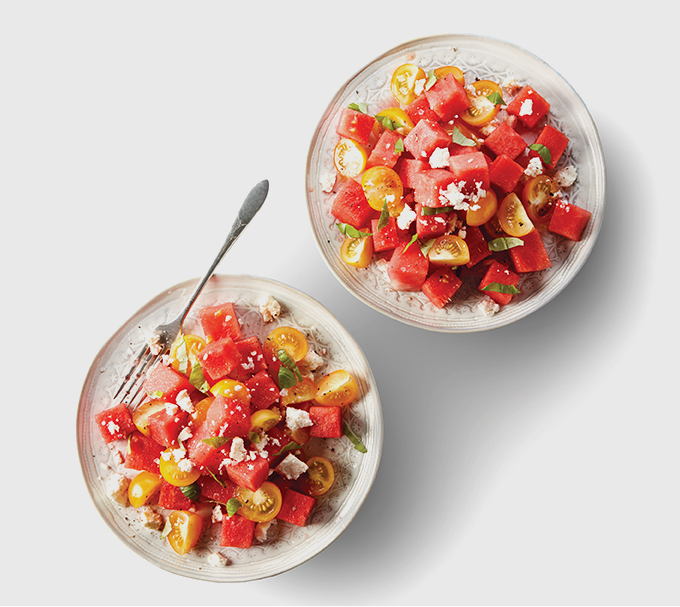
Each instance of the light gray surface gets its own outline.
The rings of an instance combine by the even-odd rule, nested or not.
[[[17,286],[20,296],[2,301],[4,393],[3,498],[5,568],[3,602],[90,604],[678,604],[679,526],[677,368],[677,197],[674,177],[678,129],[672,108],[679,91],[673,65],[675,37],[658,1],[646,4],[644,14],[609,14],[604,3],[543,4],[539,7],[490,2],[484,12],[475,3],[371,3],[361,8],[317,3],[259,3],[234,14],[233,3],[114,2],[0,3],[0,108],[0,187],[5,231],[0,243],[6,294]],[[81,478],[75,443],[75,413],[82,383],[94,355],[124,320],[164,288],[199,275],[225,237],[236,210],[254,182],[267,178],[272,186],[266,204],[217,271],[268,276],[298,287],[323,303],[355,337],[369,358],[380,392],[385,424],[384,452],[375,485],[359,514],[341,537],[312,561],[276,578],[230,587],[180,578],[152,566],[125,547],[99,518]],[[308,143],[323,109],[340,84],[373,57],[409,39],[448,31],[495,36],[527,48],[563,75],[583,98],[600,130],[607,166],[607,200],[603,227],[595,249],[579,275],[552,303],[517,324],[482,334],[439,335],[402,325],[366,308],[335,281],[316,250],[305,210],[304,169]],[[160,247],[155,235],[174,230],[177,239]]]

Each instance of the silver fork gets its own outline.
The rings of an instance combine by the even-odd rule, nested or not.
[[[150,337],[136,356],[130,369],[124,378],[114,396],[114,400],[122,393],[121,402],[133,403],[140,393],[143,382],[139,382],[147,369],[151,369],[156,362],[168,351],[181,332],[183,322],[192,306],[223,257],[262,206],[268,193],[269,185],[268,180],[263,180],[252,189],[246,198],[230,231],[225,242],[206,273],[199,282],[176,318],[168,323],[157,326],[152,332]]]

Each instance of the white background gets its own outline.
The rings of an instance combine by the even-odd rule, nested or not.
[[[679,604],[679,569],[678,316],[677,35],[659,2],[646,2],[625,15],[608,2],[252,2],[4,2],[0,2],[0,176],[3,346],[2,501],[3,602],[90,604]],[[220,273],[244,273],[279,279],[322,301],[357,339],[371,363],[380,391],[385,421],[384,453],[377,479],[361,511],[340,539],[308,563],[271,579],[239,585],[204,583],[168,574],[135,555],[114,536],[94,509],[80,473],[74,423],[82,382],[97,351],[129,316],[163,289],[203,273],[220,246],[246,192],[264,177],[271,181],[270,195],[263,210],[218,268]],[[441,33],[471,33],[500,38],[528,49],[561,73],[584,99],[599,129],[607,165],[607,198],[604,224],[595,249],[579,275],[558,298],[528,318],[493,332],[457,336],[431,333],[403,325],[367,308],[336,282],[315,247],[306,209],[304,174],[308,143],[329,100],[342,83],[376,56],[410,39]]]

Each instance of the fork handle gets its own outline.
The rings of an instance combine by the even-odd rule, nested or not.
[[[263,180],[254,187],[247,196],[229,233],[225,242],[206,273],[197,285],[186,303],[180,315],[182,322],[186,316],[207,282],[214,272],[218,264],[259,210],[267,197],[269,186],[268,180]]]

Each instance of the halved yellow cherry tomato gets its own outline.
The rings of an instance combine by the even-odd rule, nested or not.
[[[191,415],[195,427],[199,426],[205,421],[207,414],[208,409],[214,400],[214,396],[210,396],[203,399],[194,405],[194,411]]]
[[[217,382],[210,388],[210,392],[215,396],[222,396],[226,398],[231,398],[240,400],[243,404],[250,405],[250,394],[246,386],[241,382],[230,378],[226,378]]]
[[[499,207],[497,215],[501,228],[509,235],[515,237],[520,237],[525,235],[534,229],[534,225],[529,218],[525,209],[517,195],[513,191],[504,198]]]
[[[352,402],[358,396],[358,385],[352,376],[346,370],[336,370],[325,376],[319,382],[316,396],[316,400],[320,405],[327,406],[343,406]]]
[[[143,402],[136,408],[132,414],[132,420],[138,430],[146,436],[150,436],[149,425],[149,417],[154,414],[164,409],[166,405],[165,402],[158,400],[153,400],[151,401]]]
[[[282,418],[279,413],[271,409],[261,409],[251,415],[251,432],[266,432],[272,429]]]
[[[474,93],[468,89],[468,95],[471,104],[469,108],[465,110],[461,117],[464,121],[473,126],[482,126],[489,123],[497,114],[499,110],[499,106],[490,101],[487,97],[493,93],[497,93],[502,96],[502,90],[498,84],[490,80],[478,80],[471,84]]]
[[[185,334],[179,336],[173,343],[170,350],[170,357],[171,365],[175,370],[189,376],[191,371],[191,364],[190,360],[192,356],[198,357],[198,355],[206,345],[205,340],[199,336],[191,334]],[[184,355],[188,359],[186,363],[186,368],[182,368],[182,361],[178,358],[179,348],[186,346],[186,352]]]
[[[266,522],[275,518],[280,510],[282,502],[282,495],[280,489],[273,483],[269,481],[265,481],[258,490],[254,492],[246,488],[240,486],[236,487],[235,496],[241,504],[237,514],[247,519],[256,522]]]
[[[159,489],[162,483],[162,476],[148,471],[142,471],[131,480],[128,487],[128,497],[131,507],[138,508],[148,503]]]
[[[278,327],[268,334],[264,342],[263,347],[268,361],[272,356],[275,357],[278,350],[283,349],[294,362],[298,362],[304,358],[308,350],[308,345],[305,335],[300,331],[292,327]]]
[[[370,263],[372,259],[374,250],[373,247],[373,241],[371,236],[359,238],[346,237],[341,246],[341,258],[348,264],[356,267],[363,268],[367,267]]]
[[[201,474],[200,469],[192,464],[186,457],[176,461],[173,453],[173,449],[167,449],[161,453],[159,460],[159,466],[162,477],[169,483],[175,486],[181,487],[190,485],[197,481]]]
[[[381,211],[386,201],[390,215],[394,217],[398,216],[404,208],[404,203],[402,199],[403,193],[403,185],[398,174],[392,169],[379,165],[368,169],[363,174],[361,183],[368,202],[371,207],[376,210]]]
[[[547,225],[549,221],[549,213],[553,203],[559,190],[557,183],[549,175],[539,175],[529,179],[525,185],[522,192],[522,201],[529,217],[534,224],[543,225]]]
[[[313,380],[307,377],[292,387],[287,389],[281,397],[281,404],[285,406],[309,401],[315,398],[317,390],[317,388]]]
[[[468,246],[464,239],[458,236],[449,234],[438,237],[428,253],[428,258],[430,262],[437,265],[456,266],[463,265],[469,262],[470,258],[470,254]]]
[[[403,64],[394,71],[391,81],[391,91],[393,96],[397,102],[403,105],[408,105],[413,102],[424,88],[427,78],[424,70],[412,64]]]
[[[337,172],[346,177],[354,177],[362,173],[365,167],[368,155],[366,149],[358,143],[348,138],[342,138],[336,145],[334,152],[334,164]]]
[[[508,236],[504,231],[501,226],[498,217],[498,213],[492,217],[485,223],[483,227],[489,239],[494,239],[496,238]]]
[[[409,115],[403,109],[396,107],[390,107],[380,111],[376,115],[376,121],[373,128],[373,131],[376,136],[379,136],[385,128],[381,119],[389,119],[392,123],[392,130],[402,135],[406,136],[415,125]]]
[[[465,86],[465,76],[463,71],[459,68],[455,66],[442,66],[434,70],[434,73],[437,79],[441,79],[450,73],[453,74],[454,77],[461,86]]]
[[[192,512],[181,510],[177,510],[170,513],[168,520],[171,526],[171,530],[167,536],[168,541],[175,552],[180,555],[187,554],[197,543],[200,537],[203,525],[203,519],[199,514]]]
[[[309,492],[314,496],[319,496],[325,494],[332,486],[334,482],[334,470],[330,461],[322,456],[314,456],[307,461],[308,470],[307,471],[309,482]]]
[[[480,226],[486,223],[496,214],[498,206],[497,199],[495,192],[490,189],[485,196],[476,202],[471,204],[466,216],[466,223],[470,226]]]

